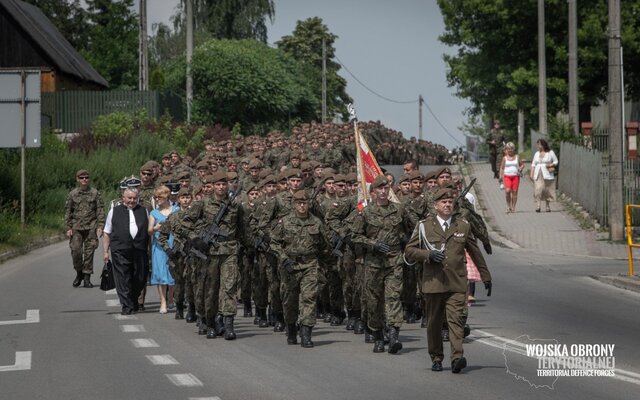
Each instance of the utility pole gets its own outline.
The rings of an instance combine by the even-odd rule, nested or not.
[[[568,109],[569,115],[569,120],[572,125],[573,132],[575,136],[579,136],[579,111],[578,88],[578,56],[577,52],[578,47],[577,42],[577,0],[568,0],[568,6],[569,12],[568,19],[569,25],[568,29],[569,33],[568,44],[569,44],[568,59],[568,73],[569,95]]]
[[[423,138],[423,127],[422,120],[423,122],[422,115],[422,106],[424,101],[422,95],[419,95],[419,140],[422,140]]]
[[[524,112],[521,108],[518,111],[518,144],[517,142],[518,148],[518,154],[521,154],[524,150],[524,143],[525,121]]]
[[[140,0],[139,21],[139,91],[144,91],[149,90],[148,53],[147,38],[147,11],[146,0]]]
[[[191,111],[193,96],[193,89],[192,70],[191,66],[193,50],[193,17],[192,0],[186,0],[186,47],[186,91],[187,113],[187,122],[191,123]]]
[[[324,37],[322,40],[322,124],[326,124],[327,106],[327,91],[326,72],[327,74],[326,67],[326,43]]]
[[[622,125],[621,72],[621,37],[620,14],[620,0],[609,0],[608,5],[609,31],[608,53],[608,97],[609,129],[609,199],[608,216],[611,240],[620,241],[624,239],[624,209],[623,202]]]
[[[544,0],[538,0],[538,74],[539,88],[538,92],[539,116],[539,132],[543,137],[547,137],[547,115],[546,92],[546,58],[545,53],[546,49],[545,36],[545,25],[544,4]]]

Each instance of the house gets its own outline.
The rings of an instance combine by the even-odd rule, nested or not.
[[[108,88],[108,83],[71,45],[42,12],[37,7],[18,0],[0,0],[0,69],[39,69],[41,73],[41,91],[46,93],[75,90],[100,90]]]

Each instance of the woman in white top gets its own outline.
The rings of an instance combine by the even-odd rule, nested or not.
[[[499,174],[504,185],[507,208],[507,213],[514,213],[516,205],[521,173],[524,168],[524,164],[517,154],[515,154],[515,146],[512,142],[508,142],[505,146],[505,154],[502,159]]]
[[[553,151],[549,147],[548,143],[542,138],[537,141],[538,150],[535,154],[532,160],[530,176],[536,186],[534,190],[536,205],[536,212],[540,212],[541,202],[545,200],[546,206],[546,211],[550,213],[550,201],[555,200],[555,170],[558,164],[558,159]]]

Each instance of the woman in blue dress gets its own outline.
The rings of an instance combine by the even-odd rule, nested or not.
[[[160,186],[155,190],[154,195],[156,202],[156,208],[150,213],[149,220],[149,235],[153,236],[151,253],[152,261],[152,271],[150,281],[151,285],[157,285],[160,301],[160,313],[163,314],[167,313],[167,297],[172,303],[173,299],[173,289],[175,282],[169,271],[169,262],[168,257],[157,241],[159,236],[159,230],[161,225],[165,222],[169,215],[179,209],[177,206],[172,205],[169,198],[170,194],[170,190],[165,186]],[[169,245],[173,246],[173,235],[169,236]]]

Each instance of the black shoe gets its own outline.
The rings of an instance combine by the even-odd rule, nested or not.
[[[277,313],[276,316],[276,321],[274,327],[274,332],[282,332],[284,331],[286,326],[284,322],[284,317],[282,313]]]
[[[431,371],[439,372],[443,370],[442,363],[441,361],[434,361],[432,365]]]
[[[441,333],[442,339],[444,342],[448,342],[449,340],[449,330],[447,329],[442,329]]]
[[[76,271],[77,274],[72,284],[74,286],[72,287],[77,287],[82,283],[83,277],[83,273],[80,271]]]
[[[215,328],[211,327],[208,327],[206,331],[206,338],[208,339],[212,339],[216,338],[217,334],[216,333]]]
[[[395,327],[389,327],[389,336],[390,340],[389,344],[388,351],[391,354],[397,354],[402,348],[402,344],[399,340],[399,328]]]
[[[266,309],[261,309],[258,311],[259,315],[259,320],[258,325],[260,328],[264,328],[269,327],[269,322],[267,318]]]
[[[354,334],[362,334],[366,331],[365,330],[364,324],[362,320],[358,318],[357,317],[354,323],[354,330],[353,328]]]
[[[122,307],[121,315],[130,315],[132,314],[132,310],[126,307]]]
[[[253,316],[252,311],[252,307],[250,299],[249,301],[245,301],[244,304],[243,316],[246,317],[251,317]]]
[[[355,317],[350,317],[347,322],[346,327],[345,329],[349,331],[353,331],[355,327],[356,319]]]
[[[84,285],[82,285],[86,288],[92,288],[95,286],[91,283],[90,278],[90,274],[86,274],[85,272],[84,277]]]
[[[177,320],[181,320],[184,319],[184,305],[182,304],[176,304],[176,310],[174,318]]]
[[[374,339],[374,343],[373,350],[374,353],[381,353],[385,351],[385,345],[384,338],[382,330],[376,330],[378,331],[373,331],[372,335]]]
[[[344,319],[341,315],[337,314],[338,315],[333,315],[331,319],[330,326],[339,326],[343,324]]]
[[[333,317],[332,314],[327,312],[327,313],[324,314],[324,317],[323,322],[328,323],[330,323]]]
[[[136,308],[134,305],[134,311],[138,311],[143,312],[145,311],[145,308],[144,304],[138,304]]]
[[[365,343],[373,343],[375,342],[375,338],[372,331],[367,327],[365,327]]]
[[[314,347],[314,344],[311,339],[312,327],[304,325],[302,325],[301,328],[301,347],[306,348],[310,348]]]
[[[296,324],[288,324],[287,327],[287,344],[290,345],[296,345],[298,344],[297,339],[297,328]]]
[[[198,324],[198,335],[206,335],[207,333],[207,326],[206,319],[203,317],[201,317]]]
[[[471,330],[469,325],[467,324],[465,324],[464,327],[463,337],[468,337],[470,334]]]
[[[225,333],[226,329],[225,316],[224,318],[222,314],[217,314],[214,320],[214,326],[216,333],[219,336],[223,336]]]
[[[225,316],[224,319],[225,332],[224,335],[225,340],[234,340],[236,339],[236,335],[234,329],[234,317],[232,316]]]
[[[390,341],[389,333],[389,329],[386,327],[382,329],[383,335],[383,339],[385,344],[388,344]]]
[[[195,312],[195,305],[193,304],[189,304],[188,307],[187,312],[185,317],[185,321],[188,323],[194,323],[197,319]]]
[[[452,373],[456,373],[456,374],[461,372],[461,370],[467,366],[467,362],[465,357],[461,357],[461,358],[453,360],[451,365],[452,371]]]
[[[404,307],[403,316],[403,321],[406,323],[408,323],[412,312],[410,308],[405,303]]]
[[[422,319],[421,324],[421,328],[426,328],[427,326],[427,321],[426,316],[423,316]]]

